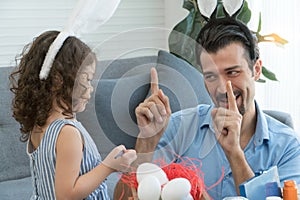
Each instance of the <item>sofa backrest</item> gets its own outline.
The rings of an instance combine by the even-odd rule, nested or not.
[[[26,154],[26,143],[21,142],[20,139],[21,134],[19,130],[20,126],[14,119],[12,116],[11,106],[12,94],[9,89],[9,76],[13,69],[13,67],[1,67],[0,70],[0,125],[0,173],[0,181],[10,180],[30,176],[29,160]]]

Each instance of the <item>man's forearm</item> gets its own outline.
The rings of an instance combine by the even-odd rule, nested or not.
[[[242,183],[255,176],[255,175],[248,163],[245,157],[243,152],[240,152],[240,154],[238,154],[229,158],[227,157],[229,161],[231,167],[232,173],[234,180],[236,188],[237,194],[240,195],[239,186]]]
[[[162,134],[163,134],[164,129],[160,131],[160,132],[153,136],[148,138],[142,138],[138,136],[135,147],[135,149],[138,155],[138,157],[136,160],[135,164],[137,164],[136,167],[139,164],[147,162],[151,162],[153,158],[154,153],[158,144]]]

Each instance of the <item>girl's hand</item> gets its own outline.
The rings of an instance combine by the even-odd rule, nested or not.
[[[119,171],[126,172],[130,171],[130,166],[132,162],[136,160],[137,157],[136,152],[135,150],[131,149],[126,149],[124,145],[119,145],[112,150],[103,161],[103,164],[108,167],[112,169],[114,171]]]

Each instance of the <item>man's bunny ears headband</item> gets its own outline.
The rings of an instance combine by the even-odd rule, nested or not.
[[[64,41],[70,36],[75,36],[79,37],[82,33],[86,33],[90,32],[94,30],[101,25],[103,25],[113,14],[117,8],[121,0],[79,0],[78,4],[75,7],[67,23],[62,31],[58,35],[49,48],[43,63],[39,76],[40,80],[44,80],[48,78],[49,73],[54,61],[55,57],[60,49],[63,45]]]
[[[199,10],[201,14],[205,19],[208,23],[202,28],[199,34],[198,38],[202,38],[206,30],[214,27],[218,27],[220,25],[234,25],[239,27],[249,42],[250,56],[251,60],[252,60],[256,59],[255,50],[255,45],[253,37],[253,35],[246,25],[240,21],[236,19],[243,6],[244,2],[244,0],[222,0],[223,8],[223,10],[225,17],[221,18],[217,18],[217,6],[218,0],[197,0]]]

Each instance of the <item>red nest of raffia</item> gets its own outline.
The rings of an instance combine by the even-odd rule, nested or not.
[[[201,164],[202,163],[197,160],[192,160],[188,158],[189,159],[181,159],[180,163],[176,163],[166,164],[163,160],[153,162],[159,166],[163,166],[162,169],[166,174],[169,180],[171,180],[175,178],[186,178],[191,184],[191,191],[190,193],[195,200],[199,200],[202,195],[205,188],[202,171],[200,170],[201,166]],[[135,172],[134,172],[127,174],[123,174],[121,178],[121,181],[126,184],[130,187],[137,189],[138,185]],[[195,161],[199,163],[200,163],[200,167],[196,167],[194,163]]]

